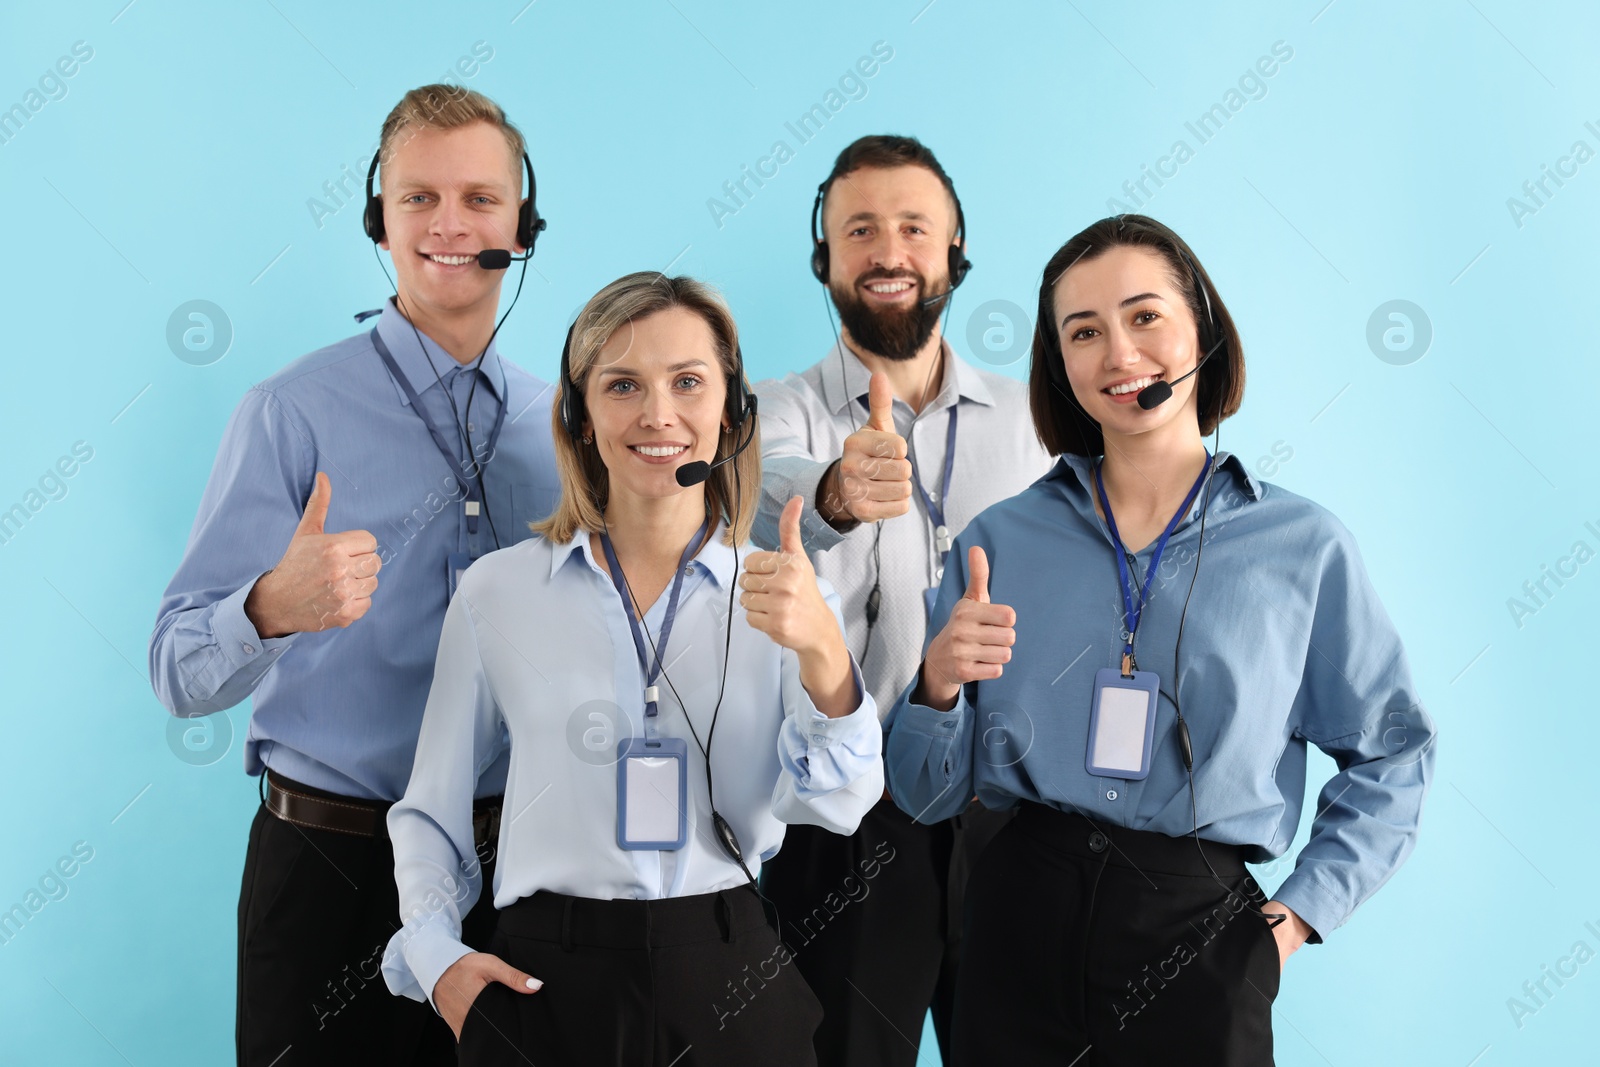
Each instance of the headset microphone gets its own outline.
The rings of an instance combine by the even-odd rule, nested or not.
[[[1203,355],[1194,368],[1170,382],[1160,380],[1140,390],[1137,396],[1138,405],[1144,410],[1152,410],[1173,396],[1173,386],[1179,384],[1196,374],[1204,364],[1221,345],[1220,341]]]
[[[486,249],[479,252],[476,257],[478,264],[482,269],[491,270],[506,270],[513,261],[525,261],[531,259],[533,253],[531,249],[525,254],[518,256],[505,249]]]
[[[946,299],[952,295],[955,289],[960,286],[972,264],[962,256],[962,268],[951,275],[951,282],[944,291],[922,299],[918,301],[919,306],[928,307]]]
[[[746,395],[745,420],[752,428],[739,445],[727,456],[712,463],[697,461],[684,464],[675,471],[675,478],[680,487],[688,488],[702,483],[708,479],[714,470],[735,459],[748,448],[755,436],[755,423],[753,417],[756,413],[758,397],[753,393]]]

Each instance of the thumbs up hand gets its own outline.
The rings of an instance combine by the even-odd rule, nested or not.
[[[990,604],[988,588],[989,568],[985,550],[975,545],[968,549],[969,581],[965,595],[956,603],[945,626],[930,644],[921,669],[919,687],[914,699],[928,707],[944,710],[954,707],[962,684],[974,681],[998,679],[1010,658],[1015,636],[1016,613],[1010,606]]]
[[[756,552],[747,557],[739,584],[742,591],[739,599],[750,625],[782,647],[795,651],[800,659],[801,681],[820,711],[833,718],[849,713],[859,702],[851,662],[840,626],[819,589],[814,569],[801,544],[800,523],[803,499],[798,496],[791,498],[779,519],[780,549],[775,552]]]
[[[871,375],[869,391],[869,416],[864,426],[846,438],[841,458],[825,477],[817,504],[824,519],[836,526],[858,522],[873,522],[907,513],[910,507],[912,470],[907,458],[907,443],[895,430],[892,409],[894,395],[888,377],[880,371]]]
[[[303,514],[278,565],[258,579],[246,600],[244,611],[263,639],[348,626],[368,612],[381,565],[375,537],[365,530],[329,534],[323,531],[331,499],[331,484],[326,474],[319,471]]]

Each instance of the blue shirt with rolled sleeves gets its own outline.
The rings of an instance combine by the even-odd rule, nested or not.
[[[1276,896],[1314,929],[1313,941],[1339,926],[1396,871],[1413,847],[1434,764],[1435,726],[1418,701],[1400,639],[1370,582],[1349,530],[1319,505],[1253,478],[1237,459],[1224,453],[1213,482],[1200,567],[1183,632],[1180,698],[1193,743],[1195,805],[1201,839],[1244,846],[1253,863],[1279,857],[1290,847],[1302,816],[1308,743],[1331,755],[1339,771],[1323,786],[1308,842]],[[975,794],[989,808],[1004,809],[1028,800],[1118,826],[1181,837],[1193,832],[1189,785],[1175,728],[1173,657],[1180,617],[1200,546],[1202,492],[1167,544],[1136,634],[1138,668],[1161,676],[1149,777],[1132,781],[1093,775],[1086,769],[1090,704],[1097,670],[1120,665],[1123,605],[1115,553],[1108,528],[1095,512],[1091,461],[1067,455],[1030,489],[979,514],[959,537],[941,586],[930,636],[941,630],[968,584],[967,548],[981,545],[990,563],[989,599],[1016,610],[1016,644],[1000,678],[967,684],[949,713],[916,704],[914,679],[889,714],[885,761],[892,796],[917,821],[932,823],[961,811]],[[1142,582],[1155,543],[1129,569]]]
[[[267,767],[293,780],[342,795],[390,801],[400,798],[408,781],[448,597],[447,558],[456,553],[477,556],[531,537],[527,524],[552,512],[560,489],[553,462],[550,386],[507,361],[491,346],[479,361],[464,367],[401,316],[390,300],[375,326],[419,400],[457,451],[455,464],[445,458],[374,347],[369,330],[298,359],[245,394],[225,432],[181,562],[162,600],[149,648],[150,677],[158,698],[177,716],[204,715],[255,698],[244,749],[245,769],[254,776]],[[376,538],[382,566],[368,613],[347,627],[263,639],[243,610],[258,577],[277,565],[297,526],[319,470],[332,481],[327,533],[364,529]],[[470,457],[451,408],[451,398],[484,466],[485,505],[472,531],[456,471]],[[480,796],[501,791],[504,764],[485,773]],[[503,403],[507,414],[493,456],[487,454],[488,438]]]

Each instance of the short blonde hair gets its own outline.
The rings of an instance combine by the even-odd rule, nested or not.
[[[476,122],[484,122],[499,130],[507,141],[513,171],[519,188],[522,180],[521,160],[526,150],[524,137],[515,125],[508,120],[499,105],[484,95],[461,86],[437,83],[415,88],[407,92],[391,111],[383,123],[378,158],[386,167],[400,142],[400,134],[429,128],[446,130],[460,128]]]
[[[669,277],[657,271],[631,273],[610,283],[591,298],[572,327],[565,380],[558,383],[552,414],[555,459],[562,489],[556,510],[545,520],[529,524],[532,530],[559,544],[569,542],[579,531],[598,532],[603,528],[602,513],[609,495],[609,475],[595,444],[583,444],[566,430],[561,419],[562,398],[569,387],[580,399],[600,351],[617,330],[668,308],[682,308],[700,316],[710,329],[729,394],[722,410],[733,423],[740,391],[735,384],[742,371],[735,320],[714,288],[686,276]],[[758,506],[761,480],[761,447],[759,423],[752,413],[734,433],[721,433],[715,459],[730,454],[744,436],[750,437],[748,447],[738,458],[716,469],[705,483],[709,511],[729,524],[723,542],[734,547],[748,540]]]

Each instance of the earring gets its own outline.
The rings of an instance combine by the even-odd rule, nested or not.
[[[581,442],[585,445],[589,445],[593,443],[593,440],[591,436],[584,436],[580,438]]]

